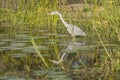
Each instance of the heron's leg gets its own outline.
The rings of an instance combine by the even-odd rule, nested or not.
[[[74,35],[73,37],[73,42],[75,42],[76,41],[76,37]]]

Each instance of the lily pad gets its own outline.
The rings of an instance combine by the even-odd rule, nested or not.
[[[118,44],[104,44],[104,46],[109,47],[116,46]],[[101,46],[103,45],[98,45]]]
[[[24,40],[20,39],[20,40],[11,41],[11,42],[18,43],[26,43],[31,41],[29,40]]]
[[[49,71],[48,74],[51,75],[61,75],[65,74],[65,72],[59,71],[58,72],[54,71]]]
[[[37,36],[41,39],[48,38],[48,36]]]
[[[25,43],[14,43],[16,42],[12,43],[11,42],[11,46],[16,47],[22,47],[26,45]]]
[[[49,31],[47,30],[42,30],[38,29],[40,30],[32,30],[35,32],[39,32],[43,33]]]
[[[38,76],[42,76],[46,74],[47,74],[47,70],[37,70],[39,71],[34,71],[34,74]]]
[[[19,39],[26,40],[30,40],[31,38],[36,39],[47,38],[47,36],[33,36],[35,37],[31,36],[30,36],[26,34],[18,34],[15,36]]]
[[[76,50],[83,50],[81,51],[86,50],[94,50],[92,49],[96,48],[96,46],[80,46],[82,47],[77,47]]]
[[[2,37],[6,36],[6,34],[0,34],[0,37]]]
[[[6,47],[1,47],[1,49],[12,50],[19,50],[24,49],[22,47],[18,47],[12,46],[8,46]]]
[[[77,45],[79,44],[73,44],[71,45],[72,44],[68,45],[66,49],[62,51],[64,51],[68,53],[72,53],[78,51],[86,51],[93,50],[98,46],[91,46],[93,45],[87,46],[86,46],[82,44]]]
[[[4,51],[8,49],[6,49],[0,48],[0,51]]]
[[[30,47],[25,47],[23,50],[23,52],[30,53],[36,53],[36,52],[33,46],[28,46]],[[48,50],[48,48],[44,46],[40,45],[36,47],[39,49],[37,50]]]
[[[15,39],[4,39],[0,40],[0,42],[8,42],[15,41]]]
[[[9,80],[27,80],[24,78],[12,78],[10,79],[6,79]]]
[[[0,45],[4,45],[8,43],[6,42],[0,42]]]
[[[31,36],[24,34],[18,34],[15,36],[19,39],[30,39],[31,37]]]
[[[21,31],[16,33],[20,34],[27,34],[33,32],[31,31]]]
[[[42,54],[43,57],[47,57],[53,54]],[[39,55],[32,55],[35,57],[39,57]]]
[[[66,37],[70,35],[66,34],[59,34],[53,33],[49,33],[44,35],[50,36],[54,36],[61,37]]]
[[[54,71],[50,71],[48,74],[48,77],[53,78],[66,78],[68,76],[64,73],[66,72],[59,71],[59,72]]]
[[[10,56],[18,58],[21,57],[26,57],[28,56],[24,53],[18,53],[14,54],[9,54]]]
[[[50,41],[52,42],[48,41],[50,42],[42,42],[39,44],[48,44],[51,45],[56,43],[52,41]]]
[[[0,80],[7,80],[9,78],[6,76],[0,76]]]

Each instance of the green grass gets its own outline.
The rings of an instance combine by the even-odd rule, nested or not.
[[[60,20],[58,16],[48,16],[47,14],[55,10],[56,10],[63,14],[65,21],[69,23],[74,24],[79,27],[87,33],[87,37],[79,39],[83,39],[88,45],[93,45],[98,46],[97,49],[103,49],[103,53],[100,57],[100,63],[99,61],[95,63],[91,69],[91,72],[95,70],[96,74],[100,71],[101,75],[103,71],[115,73],[120,71],[120,58],[119,60],[120,54],[120,45],[119,47],[120,41],[120,2],[119,0],[115,0],[111,1],[107,0],[102,1],[96,0],[90,1],[92,0],[85,0],[82,8],[75,8],[71,9],[68,5],[68,7],[59,8],[62,6],[57,6],[62,4],[63,3],[59,1],[61,0],[48,1],[50,0],[40,0],[40,2],[36,0],[37,1],[31,0],[24,2],[27,0],[18,0],[18,2],[8,2],[9,3],[10,3],[9,7],[5,8],[0,8],[0,30],[2,34],[4,31],[9,35],[14,38],[15,34],[17,34],[17,30],[21,32],[25,30],[39,29],[39,30],[43,29],[47,29],[49,31],[47,32],[39,33],[37,32],[29,34],[29,35],[34,37],[36,35],[48,34],[52,33],[61,34],[67,34],[66,28],[65,27]],[[57,36],[48,36],[48,38],[47,39],[43,39],[37,40],[32,39],[31,43],[27,43],[27,46],[28,45],[32,44],[39,58],[34,58],[33,55],[29,54],[25,60],[24,62],[24,59],[15,59],[11,58],[6,54],[1,56],[0,58],[4,60],[5,66],[5,70],[9,70],[10,69],[16,70],[18,69],[14,68],[14,62],[16,66],[22,64],[22,68],[29,73],[33,70],[40,69],[40,70],[45,69],[47,70],[51,67],[56,68],[56,66],[50,62],[49,61],[48,59],[60,60],[60,53],[61,47],[59,47],[59,40],[63,41],[62,40],[66,41],[69,39],[65,37],[61,40],[61,38]],[[38,50],[37,48],[37,44],[39,44],[45,41],[51,41],[51,40],[55,43],[50,45],[45,45],[50,48],[49,49],[48,51],[43,52]],[[60,67],[69,74],[70,67],[69,63],[73,60],[69,60],[67,64],[62,63],[64,64],[57,65]],[[113,48],[110,46],[106,46],[106,44],[115,44],[117,45]],[[10,54],[14,53],[14,51],[13,51],[7,51],[9,52],[4,52]],[[44,57],[40,54],[45,53],[46,53],[47,57]],[[16,3],[17,7],[11,5]],[[45,79],[48,75],[43,75]],[[110,47],[111,51],[108,50],[108,47]],[[99,52],[92,52],[97,54]],[[86,4],[90,4],[90,6],[88,5]],[[88,53],[92,53],[90,52],[88,51]],[[10,66],[10,68],[6,67]],[[3,73],[7,74],[7,72],[5,71],[6,73]],[[65,1],[64,4],[66,4]],[[2,72],[1,75],[3,75]],[[42,78],[43,78],[43,77],[39,77]]]

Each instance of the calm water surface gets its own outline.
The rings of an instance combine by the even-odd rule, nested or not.
[[[42,29],[30,29],[32,30],[27,30],[17,31],[14,33],[8,34],[9,30],[8,32],[1,32],[0,35],[0,80],[38,80],[43,78],[46,80],[78,80],[95,79],[99,80],[106,79],[111,79],[115,78],[113,73],[108,72],[104,75],[100,72],[99,72],[98,68],[97,68],[102,59],[101,57],[105,55],[105,51],[103,47],[97,38],[89,37],[89,35],[85,37],[78,37],[74,42],[71,36],[66,32],[68,31],[61,33],[55,33],[48,31],[50,30]],[[31,42],[31,38],[33,38],[39,50],[42,54],[42,55],[46,60],[49,65],[50,68],[47,69],[45,68],[43,63],[37,54]],[[60,57],[63,53],[67,53],[63,60],[62,64],[56,65],[49,61],[48,59],[57,60],[57,53]],[[116,44],[108,44],[106,43],[105,45],[109,53],[113,54],[116,46]],[[108,75],[112,75],[110,76],[108,78]],[[103,73],[105,72],[103,69]],[[107,78],[105,77],[106,75],[107,77]]]

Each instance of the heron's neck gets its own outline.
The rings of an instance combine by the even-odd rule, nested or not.
[[[59,15],[61,20],[66,27],[67,27],[67,24],[64,20],[61,14],[57,14]]]

